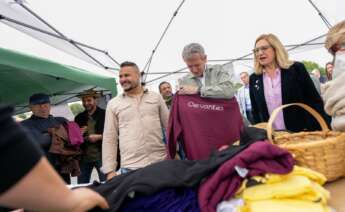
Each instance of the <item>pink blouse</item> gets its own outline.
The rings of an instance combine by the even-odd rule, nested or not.
[[[273,110],[282,105],[282,98],[281,77],[281,71],[278,67],[275,71],[276,73],[274,78],[270,78],[267,73],[264,72],[263,75],[264,93],[268,111],[270,115],[272,114]],[[284,130],[286,129],[284,121],[283,113],[284,112],[280,111],[277,116],[274,122],[273,123],[273,128],[277,130]]]

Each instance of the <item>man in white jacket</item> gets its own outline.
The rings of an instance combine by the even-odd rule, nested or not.
[[[324,99],[325,103],[325,110],[328,114],[332,116],[332,126],[333,130],[341,131],[345,131],[345,68],[345,20],[335,25],[335,26],[330,29],[327,35],[325,46],[334,57],[334,70],[333,72],[332,81],[327,82],[322,88],[322,95]]]

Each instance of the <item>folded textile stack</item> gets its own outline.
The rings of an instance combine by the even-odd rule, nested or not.
[[[326,178],[321,174],[306,168],[295,166],[291,173],[283,175],[271,174],[267,174],[263,177],[257,176],[251,178],[243,183],[242,187],[238,192],[236,196],[243,200],[241,205],[236,208],[236,211],[247,212],[258,212],[263,211],[268,212],[272,211],[287,212],[297,211],[320,212],[330,211],[330,209],[327,205],[330,195],[328,191],[321,186],[326,182]]]

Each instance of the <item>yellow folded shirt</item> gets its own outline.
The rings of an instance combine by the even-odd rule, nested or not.
[[[295,176],[292,175],[284,177],[281,181],[276,181],[273,183],[269,181],[265,184],[258,185],[247,188],[243,190],[242,198],[246,201],[252,201],[274,199],[292,199],[305,200],[315,202],[320,202],[326,204],[329,197],[329,192],[316,183],[313,182],[304,176]]]
[[[283,180],[280,178],[283,178],[291,176],[304,176],[317,183],[321,185],[323,185],[326,181],[327,180],[325,176],[322,174],[318,172],[311,170],[311,169],[298,166],[294,166],[293,171],[288,174],[284,175],[272,174],[268,174],[264,177],[269,181],[267,181],[268,183]]]
[[[238,211],[247,212],[260,212],[258,211],[267,212],[273,211],[284,212],[304,211],[313,212],[327,212],[331,210],[327,206],[327,201],[329,200],[330,196],[329,192],[321,186],[326,182],[326,178],[321,174],[310,169],[297,166],[295,166],[292,172],[286,175],[268,174],[263,177],[257,176],[250,178],[260,183],[263,183],[246,188],[247,179],[236,194],[236,196],[244,199],[245,205],[239,208]]]
[[[299,200],[280,199],[278,200],[267,200],[255,201],[247,202],[246,201],[245,206],[239,208],[238,211],[243,212],[330,212],[330,208],[324,205],[319,203],[315,203],[307,201]]]
[[[271,183],[283,181],[285,178],[291,176],[291,175],[296,176],[304,176],[317,183],[321,185],[323,185],[326,181],[327,180],[325,176],[322,174],[318,172],[311,170],[311,169],[298,166],[294,166],[293,171],[288,174],[284,175],[274,174],[267,174],[264,176],[256,176],[251,178],[259,182],[266,183]]]

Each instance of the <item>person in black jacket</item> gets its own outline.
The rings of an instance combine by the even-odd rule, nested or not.
[[[0,168],[1,172],[0,176],[0,211],[8,211],[8,209],[1,208],[3,206],[11,208],[23,208],[32,211],[79,212],[88,210],[98,206],[105,209],[109,207],[105,199],[95,192],[89,189],[81,188],[71,190],[67,187],[54,169],[49,163],[43,152],[38,145],[41,142],[30,134],[24,127],[14,122],[12,117],[13,113],[13,108],[8,106],[0,105],[0,130],[1,134],[0,145]]]
[[[49,131],[49,129],[57,127],[62,124],[68,121],[65,117],[56,117],[50,114],[51,109],[50,98],[48,94],[42,93],[36,93],[31,95],[29,99],[29,106],[32,113],[31,117],[21,122],[22,125],[28,129],[29,133],[31,133],[36,139],[49,161],[56,170],[64,180],[68,184],[72,183],[71,182],[69,173],[62,173],[62,166],[59,160],[58,154],[51,153],[50,149],[52,142],[52,135]]]
[[[288,58],[288,54],[282,44],[276,36],[272,34],[263,34],[256,39],[254,51],[254,60],[255,72],[250,77],[250,95],[252,106],[253,119],[255,123],[267,122],[273,110],[279,106],[291,103],[303,103],[310,106],[322,115],[329,125],[331,117],[327,116],[323,108],[323,101],[316,89],[303,63],[290,61]],[[287,130],[296,132],[306,130],[319,130],[320,126],[313,117],[301,108],[294,106],[284,109],[279,113],[273,125],[276,130]]]
[[[100,181],[105,181],[106,179],[104,174],[99,170],[102,165],[102,158],[101,154],[102,150],[102,136],[104,127],[105,115],[105,111],[97,106],[97,99],[100,95],[99,93],[93,90],[87,90],[82,93],[78,96],[82,99],[82,101],[85,111],[79,114],[75,117],[75,121],[79,126],[81,128],[84,139],[84,142],[81,146],[83,153],[80,165],[81,170],[81,174],[78,178],[78,183],[89,183],[90,181],[91,175],[93,168],[96,168],[99,176]]]

